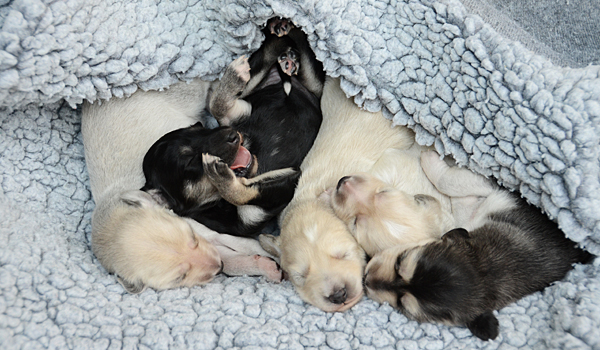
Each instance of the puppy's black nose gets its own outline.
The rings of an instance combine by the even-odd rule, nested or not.
[[[337,185],[336,190],[340,190],[339,189],[342,185],[345,182],[351,177],[349,176],[345,176],[343,177],[339,180]]]
[[[330,301],[335,304],[341,304],[346,301],[347,297],[347,291],[345,287],[343,287],[332,294],[328,297],[329,301]]]

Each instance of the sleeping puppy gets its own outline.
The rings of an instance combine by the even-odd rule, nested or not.
[[[452,205],[460,213],[466,228],[459,228],[448,231],[441,239],[424,244],[413,243],[392,247],[374,256],[367,266],[365,274],[365,285],[368,296],[379,302],[386,302],[402,311],[407,316],[421,322],[439,322],[451,325],[462,325],[468,327],[474,335],[484,340],[497,338],[498,332],[498,322],[493,312],[527,295],[541,290],[552,283],[563,278],[572,267],[572,263],[587,263],[593,258],[590,254],[576,247],[549,218],[517,196],[499,188],[484,178],[465,169],[451,168],[434,152],[423,153],[422,164],[425,172],[439,191],[453,198]]]
[[[330,203],[335,213],[346,225],[368,256],[373,256],[383,250],[395,245],[429,241],[440,238],[443,233],[455,226],[450,199],[435,188],[424,173],[420,163],[420,154],[428,148],[414,144],[409,150],[390,149],[386,151],[369,172],[342,177],[335,187],[327,190],[323,195]]]
[[[247,237],[256,237],[262,228],[278,214],[292,198],[299,175],[298,168],[316,137],[322,118],[319,102],[324,78],[323,66],[316,59],[308,44],[305,34],[285,20],[275,19],[270,21],[265,29],[265,40],[261,48],[248,59],[241,57],[230,64],[220,81],[212,89],[208,103],[212,114],[221,126],[215,129],[208,129],[199,124],[172,132],[159,139],[146,154],[143,167],[146,178],[145,190],[155,190],[162,195],[170,208],[179,215],[192,218],[218,232]]]
[[[406,127],[392,127],[391,121],[385,119],[381,113],[372,113],[362,110],[341,91],[339,80],[328,79],[325,84],[321,104],[323,115],[323,123],[314,144],[301,166],[302,174],[293,199],[280,216],[281,235],[277,237],[261,234],[260,239],[262,246],[272,254],[280,256],[280,264],[303,300],[327,312],[345,311],[358,302],[363,296],[362,278],[365,261],[364,253],[343,222],[336,217],[328,202],[319,197],[327,189],[335,185],[342,176],[372,168],[379,157],[389,148],[408,149],[414,142],[414,134]]]
[[[89,175],[92,195],[96,204],[92,217],[92,250],[100,262],[108,271],[117,275],[126,289],[131,292],[140,292],[146,287],[161,289],[207,283],[223,268],[229,275],[260,274],[274,280],[281,280],[281,272],[275,262],[252,240],[237,238],[237,256],[230,251],[216,247],[215,232],[174,215],[161,201],[140,190],[145,181],[142,166],[143,157],[152,144],[164,134],[196,123],[205,103],[210,83],[196,80],[190,83],[181,82],[164,91],[139,91],[128,98],[110,100],[94,104],[84,103],[82,111],[82,132],[86,163]],[[249,259],[249,265],[239,263],[239,257]],[[231,246],[230,236],[220,245]],[[245,250],[247,245],[253,249],[250,253]],[[254,259],[256,254],[261,255],[259,259]]]

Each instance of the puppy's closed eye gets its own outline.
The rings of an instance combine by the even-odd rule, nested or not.
[[[299,286],[303,285],[305,281],[307,276],[308,276],[309,268],[308,268],[298,271],[292,271],[289,273],[289,277],[292,281],[295,284]]]
[[[334,259],[341,260],[347,259],[350,255],[349,252],[335,252],[335,253],[331,255]]]
[[[184,273],[176,278],[172,283],[173,286],[178,286],[184,281],[188,274],[189,270]]]
[[[196,162],[197,162],[198,158],[198,154],[194,154],[189,156],[188,157],[185,162],[185,167],[189,167]]]

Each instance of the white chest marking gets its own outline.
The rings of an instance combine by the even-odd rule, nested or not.
[[[284,82],[283,87],[286,94],[287,95],[289,96],[292,86],[290,82]]]

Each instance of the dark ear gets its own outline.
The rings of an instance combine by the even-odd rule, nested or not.
[[[138,294],[142,292],[146,289],[146,285],[145,285],[141,282],[130,282],[123,279],[119,277],[117,277],[118,282],[123,286],[126,291],[132,294]]]
[[[492,311],[487,311],[474,319],[467,324],[468,329],[476,336],[481,339],[485,341],[496,338],[499,333],[499,323],[496,317],[494,316]]]
[[[458,228],[451,230],[446,233],[442,236],[442,240],[446,241],[455,242],[464,240],[469,238],[469,232],[466,230],[462,228]]]

